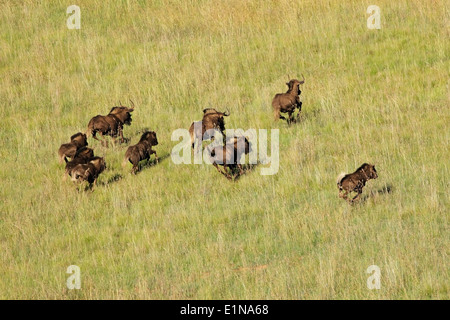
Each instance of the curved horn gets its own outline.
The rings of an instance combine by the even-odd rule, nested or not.
[[[303,80],[299,82],[301,83],[299,84],[303,84],[305,81],[305,80],[303,73],[302,76]]]
[[[288,73],[288,83],[291,79]]]
[[[228,107],[226,108],[228,112],[224,112],[224,114],[223,112],[224,116],[229,116],[230,115],[230,111],[229,111]]]
[[[135,105],[133,101],[129,98],[129,99],[131,103],[132,108],[134,109],[135,107]]]
[[[119,101],[119,106],[122,106],[122,104],[120,100]]]

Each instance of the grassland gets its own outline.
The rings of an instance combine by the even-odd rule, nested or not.
[[[66,29],[66,8],[73,3],[64,1],[0,1],[0,158],[0,298],[7,299],[449,299],[449,273],[449,1],[441,1],[177,1],[76,1],[81,9],[81,30]],[[229,108],[232,113],[226,123],[228,128],[280,128],[280,171],[274,176],[260,176],[258,167],[232,184],[208,165],[175,165],[168,156],[176,142],[170,141],[171,133],[199,119],[204,107]],[[160,144],[155,148],[163,159],[159,165],[147,166],[136,177],[120,166],[127,145],[106,148],[89,139],[97,155],[105,156],[108,166],[94,192],[80,192],[68,181],[62,182],[63,166],[57,162],[57,148],[75,132],[84,131],[91,116],[107,113],[110,108],[130,96],[137,105],[132,126],[125,128],[125,135],[135,144],[142,128],[156,130]],[[304,74],[302,123],[289,127],[272,119],[271,99],[275,93],[284,91],[287,75],[298,77]],[[351,172],[364,162],[375,163],[380,176],[364,188],[365,201],[352,207],[337,197],[335,178],[341,171]],[[66,268],[73,263],[81,268],[82,290],[68,290]],[[373,3],[381,7],[381,30],[368,30],[366,8]],[[381,290],[368,290],[366,268],[372,264],[381,267]]]

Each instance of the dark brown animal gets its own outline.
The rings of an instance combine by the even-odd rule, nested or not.
[[[72,170],[79,164],[87,164],[90,160],[94,158],[94,153],[93,149],[86,147],[82,147],[82,148],[78,150],[71,161],[66,163],[64,178],[63,180],[65,180],[67,176],[67,175],[72,176]]]
[[[79,164],[74,167],[71,172],[72,182],[81,182],[88,181],[90,189],[93,185],[95,186],[99,175],[106,169],[106,164],[104,158],[100,157],[93,157],[88,163],[84,164]]]
[[[370,164],[364,163],[354,173],[348,174],[342,174],[338,176],[337,182],[337,186],[339,190],[339,197],[340,197],[350,202],[353,202],[359,198],[362,192],[362,190],[368,180],[378,178],[378,175],[374,165]],[[349,200],[347,197],[350,192],[356,192],[357,194],[353,199]]]
[[[101,137],[107,135],[112,137],[114,142],[116,137],[120,136],[122,144],[124,142],[123,131],[123,125],[131,125],[132,119],[131,114],[134,110],[134,102],[133,107],[129,108],[124,106],[117,106],[112,108],[108,115],[104,116],[102,115],[98,115],[92,118],[89,122],[87,132],[88,137],[92,135],[94,139],[100,141],[95,134],[99,133]]]
[[[87,138],[86,134],[79,132],[75,134],[70,137],[71,142],[70,143],[66,143],[61,145],[58,151],[59,158],[59,162],[63,164],[63,159],[66,163],[68,161],[67,158],[69,158],[73,159],[73,158],[78,150],[83,147],[88,145]]]
[[[203,117],[201,121],[197,121],[192,123],[189,129],[191,140],[192,149],[197,142],[197,152],[201,147],[202,141],[209,140],[214,138],[214,134],[211,133],[211,130],[219,130],[223,134],[225,130],[225,126],[224,117],[231,115],[229,112],[220,112],[212,108],[208,108],[203,110]]]
[[[128,160],[132,165],[133,163],[132,173],[136,174],[138,167],[139,162],[146,159],[149,160],[152,154],[155,154],[156,162],[158,162],[158,157],[156,151],[152,150],[152,146],[158,145],[158,142],[156,134],[154,131],[146,132],[144,132],[139,141],[136,145],[131,146],[127,149],[123,163],[123,166],[125,166]]]
[[[306,82],[302,74],[303,80],[301,81],[294,79],[290,80],[286,85],[288,85],[288,89],[286,93],[282,93],[276,94],[272,101],[272,106],[273,108],[275,121],[282,119],[287,120],[288,125],[289,124],[296,121],[293,115],[296,109],[298,109],[297,120],[300,118],[300,114],[302,105],[299,96],[301,94],[300,85]],[[288,119],[287,119],[279,113],[288,113]]]
[[[212,149],[210,153],[210,161],[218,171],[222,174],[228,178],[226,179],[232,180],[232,175],[226,171],[227,166],[231,173],[233,173],[237,167],[239,170],[239,174],[243,174],[242,166],[239,162],[243,154],[247,154],[251,152],[251,144],[248,138],[243,136],[233,137],[227,140],[226,144],[222,148],[218,147]],[[219,167],[219,165],[225,167],[223,172]]]

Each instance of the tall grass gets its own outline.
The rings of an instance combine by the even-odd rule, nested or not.
[[[81,30],[66,29],[66,8],[73,3],[62,1],[0,2],[0,108],[1,112],[0,147],[1,164],[0,177],[0,298],[67,299],[146,299],[449,299],[449,200],[448,196],[449,122],[449,20],[448,1],[376,1],[381,10],[382,29],[368,30],[366,9],[371,1],[160,1],[77,1],[81,9]],[[233,114],[226,121],[227,128],[280,128],[280,171],[274,176],[260,176],[258,167],[232,184],[208,165],[175,165],[168,156],[176,142],[170,140],[173,129],[188,128],[192,120],[198,120],[204,107],[229,108]],[[136,177],[120,166],[127,146],[105,148],[93,140],[88,140],[97,155],[105,156],[108,167],[94,192],[79,192],[69,181],[62,182],[63,166],[57,162],[57,150],[73,133],[86,130],[89,119],[130,98],[137,104],[133,124],[124,131],[136,143],[143,128],[156,130],[160,144],[155,148],[164,159],[156,166],[146,166]],[[272,119],[271,99],[275,93],[285,91],[286,76],[299,77],[302,72],[306,78],[303,94],[303,122],[289,127]],[[365,201],[352,207],[337,197],[335,178],[341,171],[351,172],[364,162],[375,163],[380,176],[364,188]],[[67,290],[65,269],[73,263],[81,268],[82,290]],[[381,290],[368,290],[366,268],[377,264],[381,270]]]

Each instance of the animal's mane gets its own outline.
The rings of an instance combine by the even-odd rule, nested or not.
[[[70,140],[72,140],[78,137],[78,136],[82,136],[84,134],[80,132],[79,132],[75,134],[70,137]]]
[[[125,107],[121,106],[115,106],[113,107],[112,107],[109,113],[110,113],[114,110],[117,109],[121,109]]]
[[[361,165],[356,171],[360,171],[364,169],[364,168],[370,164],[367,163],[365,163]]]
[[[139,141],[140,142],[147,141],[147,137],[151,136],[153,132],[154,135],[154,131],[147,131],[143,133]]]
[[[203,110],[203,112],[205,115],[208,114],[219,113],[218,111],[213,108],[207,108]]]
[[[289,81],[288,84],[288,89],[286,93],[290,93],[294,90],[294,86],[293,84],[295,81],[299,83],[300,83],[300,81],[296,79],[293,79]]]
[[[151,134],[150,133],[150,131],[147,131],[143,133],[139,141],[140,142],[146,141],[147,139],[147,135]]]
[[[90,162],[97,161],[102,159],[102,157],[96,156],[95,156],[88,161]]]

